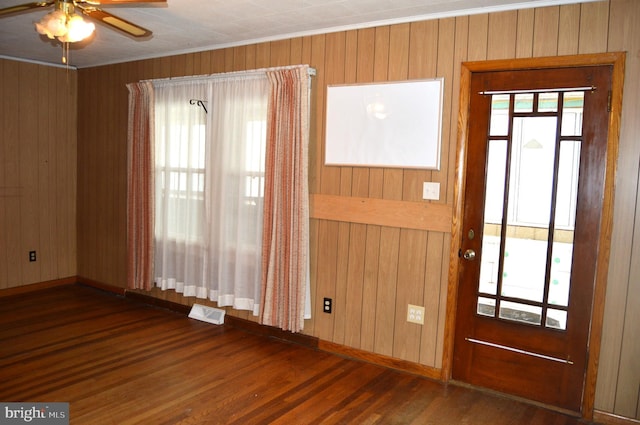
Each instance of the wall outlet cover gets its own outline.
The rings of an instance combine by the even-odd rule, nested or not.
[[[409,303],[407,313],[407,322],[419,324],[424,325],[424,320],[425,308],[422,306],[418,306],[410,304]]]
[[[332,311],[332,299],[330,298],[324,298],[323,301],[323,312],[326,313],[331,313]]]

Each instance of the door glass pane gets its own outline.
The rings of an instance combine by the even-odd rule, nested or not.
[[[485,199],[485,220],[483,231],[482,254],[479,289],[481,293],[496,295],[499,269],[501,225],[502,221],[507,157],[507,140],[490,140],[488,145]]]
[[[580,141],[563,140],[560,145],[557,190],[557,197],[555,221],[555,225],[556,229],[573,230],[574,226],[576,210],[578,182],[578,174],[581,150],[581,145]]]
[[[500,234],[487,234],[489,230],[497,231],[501,226],[489,225],[485,224],[485,232],[483,236],[482,247],[482,256],[480,273],[479,292],[484,294],[497,295],[497,290],[500,253]]]
[[[485,206],[485,223],[489,223],[498,225],[502,224],[505,182],[506,177],[507,149],[508,144],[506,140],[490,140],[488,145],[486,173]],[[497,230],[497,236],[501,232]]]
[[[556,112],[558,105],[558,95],[557,91],[552,93],[543,93],[539,94],[538,109],[539,112]]]
[[[573,244],[571,239],[571,243],[554,241],[553,246],[549,291],[548,300],[549,304],[564,306],[568,306],[569,290],[570,286],[571,268]],[[571,232],[571,237],[573,236],[573,232]]]
[[[563,94],[562,132],[561,133],[562,136],[580,136],[582,133],[582,118],[583,112],[584,92],[568,92]]]
[[[509,116],[509,109],[510,95],[492,95],[492,106],[490,122],[490,136],[505,136],[508,134]]]
[[[574,229],[577,197],[578,173],[580,158],[580,141],[562,141],[560,145],[557,188],[557,199],[555,221],[555,228],[553,237],[551,271],[548,302],[554,305],[568,306],[574,235]]]
[[[500,310],[499,317],[503,319],[537,325],[541,325],[542,307],[534,306],[522,303],[517,303],[505,301],[500,301]]]
[[[507,297],[539,302],[543,301],[544,292],[547,251],[547,241],[536,240],[531,238],[513,237],[507,237],[505,242],[504,263],[504,267],[502,275],[502,286],[501,295]]]
[[[530,225],[548,228],[550,219],[551,201],[553,186],[553,176],[555,155],[556,125],[557,121],[555,117],[514,117],[513,148],[511,161],[510,196],[514,200],[509,202],[510,216],[509,224]]]
[[[491,298],[481,297],[478,298],[477,313],[480,315],[492,317],[495,317],[495,312],[496,300]]]
[[[547,312],[546,323],[546,327],[563,330],[566,330],[567,315],[567,311],[552,309],[548,309]]]
[[[515,117],[511,160],[508,227],[505,243],[501,295],[531,301],[542,302],[544,297],[550,215],[553,190],[553,176],[555,156],[556,117]]]
[[[514,112],[521,113],[527,113],[533,111],[533,101],[534,97],[533,93],[522,93],[515,95],[515,99]]]

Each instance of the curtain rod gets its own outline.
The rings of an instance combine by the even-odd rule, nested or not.
[[[146,82],[178,81],[185,81],[201,79],[207,79],[228,78],[238,76],[256,76],[261,75],[268,71],[284,70],[289,69],[293,69],[306,66],[308,67],[307,72],[310,77],[316,76],[317,73],[315,68],[309,67],[306,65],[294,65],[292,66],[287,66],[263,68],[253,70],[239,71],[201,75],[191,76],[169,77],[165,78],[141,80],[141,81]]]
[[[536,93],[559,92],[589,91],[595,91],[597,88],[594,86],[582,86],[584,87],[579,87],[539,89],[527,89],[505,90],[493,90],[481,91],[477,94],[483,95],[506,94],[519,94]]]

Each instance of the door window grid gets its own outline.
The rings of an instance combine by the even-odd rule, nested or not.
[[[577,187],[584,92],[493,94],[487,160],[487,184],[485,217],[477,313],[481,315],[555,329],[565,330],[566,326]],[[535,187],[518,179],[519,175],[534,175],[533,183],[539,186],[542,179],[534,161],[528,173],[522,161],[523,152],[544,149],[543,143],[536,137],[522,137],[550,127],[552,132],[551,141],[544,139],[546,145],[551,144],[551,177],[546,183],[552,187],[549,202],[540,209],[541,203],[526,203]],[[539,257],[542,270],[535,272],[530,267],[530,257]],[[538,275],[534,290],[522,282]],[[537,122],[526,132],[526,123],[530,118]],[[520,246],[510,251],[507,241]],[[517,251],[524,251],[525,255],[517,259]],[[503,220],[503,209],[506,204],[507,210]]]

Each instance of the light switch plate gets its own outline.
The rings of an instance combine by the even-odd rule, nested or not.
[[[423,199],[428,200],[439,200],[440,188],[440,182],[423,182]]]

